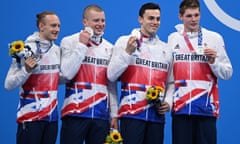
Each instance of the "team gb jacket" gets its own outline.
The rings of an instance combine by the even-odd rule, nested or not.
[[[189,45],[187,43],[184,39],[183,33],[183,25],[177,25],[176,27],[178,31],[173,33],[169,36],[168,41],[169,47],[171,47],[173,51],[173,66],[171,79],[174,85],[170,91],[174,91],[173,98],[173,114],[201,115],[206,116],[210,116],[219,117],[219,103],[218,82],[217,78],[225,79],[229,79],[232,74],[232,67],[229,59],[227,55],[222,37],[218,33],[210,31],[204,28],[200,28],[200,31],[196,32],[188,32],[187,35],[195,51],[190,51]],[[204,47],[213,48],[217,51],[217,56],[213,64],[208,64],[206,56],[200,53],[195,53],[199,51],[196,49]],[[199,43],[201,43],[200,47],[199,47]]]
[[[20,123],[40,120],[47,121],[57,121],[58,117],[57,106],[58,103],[57,98],[57,92],[59,75],[60,63],[60,51],[59,47],[52,42],[47,41],[43,40],[40,40],[38,31],[33,34],[29,36],[25,42],[25,46],[26,45],[30,46],[32,51],[38,56],[38,65],[31,73],[27,73],[25,69],[23,59],[19,64],[14,58],[7,75],[5,82],[5,88],[9,90],[13,89],[20,86],[20,98],[19,105],[17,111],[17,122]]]
[[[158,36],[149,37],[141,36],[141,37],[138,49],[131,55],[127,54],[125,50],[128,40],[131,35],[126,36],[122,36],[116,41],[112,58],[108,68],[108,78],[112,81],[120,80],[121,84],[121,91],[120,104],[118,113],[119,117],[125,117],[147,121],[162,123],[165,121],[164,115],[159,115],[156,111],[156,107],[152,103],[148,103],[146,99],[146,93],[148,88],[152,86],[160,86],[166,89],[166,82],[169,68],[171,64],[172,57],[170,52],[165,43],[159,40]]]

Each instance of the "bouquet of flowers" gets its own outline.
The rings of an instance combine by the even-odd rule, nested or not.
[[[33,52],[32,52],[30,47],[25,45],[23,41],[19,40],[17,41],[13,41],[9,46],[9,55],[15,58],[19,59],[23,58],[27,59],[28,57],[33,56]]]
[[[146,99],[147,99],[149,103],[158,103],[163,101],[164,99],[164,93],[165,91],[163,87],[157,86],[152,86],[148,88],[146,95]]]
[[[121,135],[119,131],[116,129],[111,128],[110,131],[109,135],[106,136],[104,144],[123,144],[123,140]]]

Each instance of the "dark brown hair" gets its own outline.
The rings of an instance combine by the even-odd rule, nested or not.
[[[160,6],[158,4],[154,3],[144,3],[146,4],[142,5],[139,11],[139,16],[143,17],[143,15],[147,9],[156,9],[160,11],[161,11]]]
[[[198,0],[183,0],[180,5],[179,8],[179,12],[182,16],[184,14],[186,9],[193,8],[193,9],[198,8],[199,8],[200,11],[200,4]]]

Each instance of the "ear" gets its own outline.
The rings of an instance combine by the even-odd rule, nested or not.
[[[42,31],[43,31],[45,24],[41,22],[39,24],[39,30]]]
[[[143,18],[140,16],[138,16],[138,21],[141,25],[142,24]]]
[[[178,17],[182,22],[183,18],[181,14],[179,14]]]
[[[82,21],[83,25],[86,26],[87,24],[87,19],[84,18]]]

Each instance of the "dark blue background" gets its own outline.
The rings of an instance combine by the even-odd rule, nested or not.
[[[137,19],[140,6],[144,3],[149,1],[144,0],[120,1],[80,0],[43,0],[39,1],[33,0],[0,0],[0,16],[1,20],[0,25],[0,51],[0,64],[1,68],[0,73],[0,102],[0,144],[11,144],[15,143],[16,123],[16,110],[18,102],[18,89],[11,91],[6,91],[4,88],[4,82],[11,60],[11,59],[8,55],[8,43],[20,39],[25,40],[26,36],[37,30],[35,14],[45,10],[50,10],[56,12],[59,16],[61,20],[61,30],[59,38],[55,43],[59,44],[62,37],[78,31],[82,28],[81,17],[82,19],[82,11],[85,6],[92,3],[100,5],[105,10],[106,18],[106,23],[105,38],[114,43],[119,36],[123,34],[127,34],[131,32],[132,28],[139,27]],[[217,122],[218,128],[218,144],[233,144],[240,143],[238,141],[240,125],[239,106],[240,97],[238,93],[239,73],[239,64],[240,60],[239,51],[239,39],[240,35],[239,31],[232,29],[218,21],[210,12],[202,0],[200,0],[202,13],[201,18],[201,25],[215,31],[219,32],[224,38],[227,51],[232,63],[234,71],[233,77],[227,81],[219,80],[220,98],[220,112],[221,116]],[[151,2],[156,2],[160,4],[162,12],[161,13],[161,26],[158,33],[161,39],[166,41],[169,33],[174,31],[174,25],[180,22],[178,19],[178,7],[180,0],[154,0]],[[239,11],[240,1],[235,1],[231,2],[217,0],[218,5],[227,13],[236,19],[240,19],[240,13]],[[167,120],[165,132],[165,144],[171,144],[171,118],[169,114],[167,114]],[[61,106],[63,98],[64,92],[63,86],[59,86],[59,105]]]

